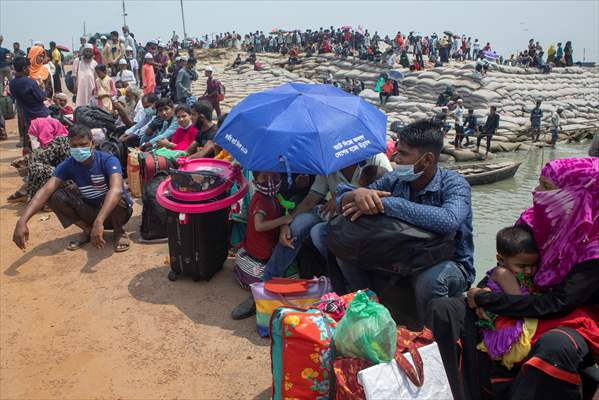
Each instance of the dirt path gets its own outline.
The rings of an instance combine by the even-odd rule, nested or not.
[[[53,213],[40,213],[30,220],[30,243],[24,253],[11,242],[13,227],[24,206],[7,204],[5,200],[21,183],[15,171],[9,164],[21,153],[16,147],[16,119],[6,121],[10,141],[0,142],[0,399],[81,399],[104,398],[145,399],[170,398],[218,399],[261,399],[270,397],[270,371],[269,342],[256,334],[254,318],[239,322],[230,319],[229,311],[247,296],[234,282],[230,261],[212,281],[196,283],[186,279],[171,283],[166,277],[168,270],[164,263],[167,252],[167,244],[139,244],[138,239],[141,207],[136,203],[134,214],[127,226],[133,240],[129,252],[115,254],[110,246],[99,251],[88,245],[75,253],[64,250],[70,238],[78,232],[75,228],[63,230]]]

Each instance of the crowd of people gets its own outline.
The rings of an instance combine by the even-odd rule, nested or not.
[[[326,230],[333,217],[342,215],[352,221],[377,215],[402,221],[450,240],[453,254],[402,281],[413,289],[417,320],[431,329],[438,343],[455,399],[481,398],[483,390],[498,398],[579,398],[583,380],[580,372],[599,356],[598,300],[599,296],[599,157],[570,158],[552,161],[544,167],[533,195],[533,204],[513,225],[497,232],[497,262],[475,289],[471,186],[458,173],[438,166],[450,111],[455,121],[456,149],[478,129],[477,148],[484,136],[487,140],[487,154],[500,117],[493,106],[482,131],[472,110],[465,111],[463,100],[448,92],[439,100],[446,107],[440,117],[418,121],[399,129],[395,152],[383,153],[325,176],[248,171],[253,193],[244,199],[241,238],[237,237],[235,274],[241,286],[284,276],[299,257],[300,275],[311,277],[316,269],[330,278],[336,293],[343,294],[370,287],[388,308],[402,308],[387,295],[399,282],[332,255]],[[174,163],[179,157],[231,159],[230,155],[214,143],[214,136],[226,117],[219,109],[225,87],[213,77],[213,68],[205,65],[206,92],[196,99],[190,86],[197,78],[194,56],[179,54],[178,38],[173,35],[170,49],[154,39],[141,48],[125,26],[122,39],[115,30],[107,37],[82,38],[80,53],[72,67],[74,111],[49,65],[56,65],[60,57],[40,43],[11,58],[9,87],[19,111],[22,144],[29,154],[13,163],[25,181],[10,200],[28,203],[14,228],[13,242],[24,249],[29,238],[28,221],[45,206],[52,210],[65,228],[74,224],[82,231],[66,248],[75,251],[90,242],[97,248],[105,247],[104,230],[113,230],[114,250],[120,253],[131,248],[125,225],[133,213],[131,197],[124,181],[127,160],[97,148],[109,138]],[[414,54],[414,64],[424,64],[423,56],[436,57],[442,63],[452,58],[479,59],[492,49],[448,32],[441,38],[398,33],[393,40],[363,30],[340,29],[279,33],[266,37],[260,32],[243,37],[235,33],[218,36],[209,46],[238,46],[255,51],[280,51],[286,46],[306,46],[321,52],[346,51],[375,56],[379,40],[404,53]],[[233,319],[248,318],[256,313],[254,298],[250,296],[230,313]],[[397,89],[392,80],[381,77],[381,104]],[[539,102],[530,115],[533,132],[537,140],[542,114]],[[300,259],[311,248],[316,262],[309,266]],[[349,91],[360,89],[360,82],[346,80],[344,87]],[[560,110],[551,119],[558,136]],[[98,131],[96,122],[102,122],[105,129]]]

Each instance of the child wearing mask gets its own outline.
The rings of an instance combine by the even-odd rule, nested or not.
[[[242,243],[242,247],[237,254],[235,271],[238,281],[242,287],[248,288],[250,284],[262,280],[266,263],[269,259],[278,240],[280,226],[291,223],[292,219],[291,215],[283,215],[283,210],[276,196],[281,184],[281,179],[279,173],[259,172],[253,171],[255,192],[251,199],[247,214],[247,226],[244,239]]]

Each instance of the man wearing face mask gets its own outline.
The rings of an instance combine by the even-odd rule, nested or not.
[[[420,319],[424,320],[428,302],[434,298],[458,295],[468,289],[474,280],[471,193],[469,184],[456,172],[438,168],[438,160],[443,144],[442,126],[435,121],[422,120],[406,126],[399,134],[400,139],[398,147],[399,163],[396,170],[366,188],[356,188],[341,184],[337,189],[337,203],[344,215],[354,221],[362,215],[384,214],[437,234],[444,235],[455,233],[455,252],[452,258],[427,269],[412,278],[412,283],[416,297],[416,305]],[[357,266],[338,260],[340,268],[348,284],[349,291],[372,287],[369,274]]]
[[[19,248],[24,249],[29,238],[28,221],[34,215],[47,203],[65,228],[74,224],[84,231],[67,245],[67,250],[77,250],[90,241],[97,248],[103,248],[106,242],[103,237],[104,229],[113,230],[115,251],[122,252],[129,249],[129,241],[124,228],[132,213],[132,202],[123,182],[121,166],[118,159],[109,153],[93,150],[91,130],[83,125],[74,125],[69,132],[70,157],[57,166],[52,177],[35,195],[16,224],[12,239]],[[76,188],[62,188],[63,183],[69,180],[74,181]]]
[[[158,96],[153,93],[143,95],[141,100],[144,111],[144,117],[139,121],[125,131],[124,134],[119,137],[119,140],[126,143],[128,147],[136,147],[140,145],[141,138],[145,133],[147,128],[156,116],[156,112],[154,105],[158,100]]]

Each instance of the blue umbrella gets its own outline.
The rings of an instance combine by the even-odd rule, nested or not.
[[[387,75],[389,78],[390,79],[397,81],[399,81],[403,79],[404,77],[402,72],[398,70],[389,70],[388,72],[387,70]]]
[[[245,168],[257,171],[285,172],[326,175],[362,161],[386,150],[386,115],[359,97],[351,95],[331,85],[289,83],[270,90],[249,95],[232,109],[216,136],[215,142],[230,153]]]

